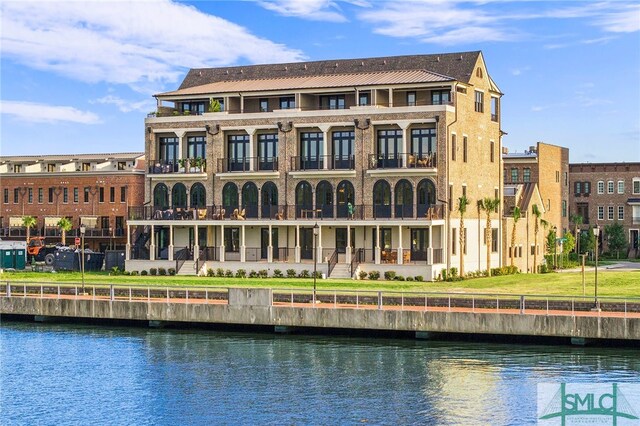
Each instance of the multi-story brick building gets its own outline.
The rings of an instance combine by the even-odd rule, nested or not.
[[[600,244],[602,249],[607,250],[607,238],[604,227],[617,221],[623,225],[628,238],[629,246],[628,255],[635,258],[640,254],[638,250],[640,227],[640,162],[632,163],[578,163],[570,165],[570,180],[571,186],[570,209],[571,214],[579,215],[582,219],[582,229],[597,225],[603,229],[600,233]]]
[[[124,248],[126,239],[125,224],[128,207],[142,205],[144,198],[144,175],[146,167],[143,153],[119,153],[111,154],[53,155],[31,156],[0,156],[0,231],[3,239],[25,239],[26,233],[22,218],[26,216],[34,216],[37,220],[37,225],[30,234],[46,236],[49,243],[60,242],[61,232],[57,225],[60,218],[67,217],[73,222],[73,230],[66,235],[73,237],[80,234],[78,230],[81,224],[86,225],[85,242],[90,249],[103,251],[106,247]]]
[[[145,153],[149,161],[145,189],[146,209],[131,209],[128,269],[147,269],[150,264],[172,266],[175,258],[191,258],[197,268],[206,267],[232,269],[310,269],[314,247],[323,272],[349,275],[359,263],[360,270],[394,270],[401,274],[435,279],[443,269],[459,263],[457,199],[464,194],[473,202],[488,197],[499,197],[501,185],[500,91],[489,75],[481,52],[325,61],[190,70],[178,90],[156,95],[159,110],[146,119]],[[483,222],[467,228],[466,270],[486,269]],[[497,212],[492,223],[492,266],[500,265],[500,217]],[[476,218],[483,213],[469,207],[466,218]]]
[[[569,196],[569,149],[545,143],[539,141],[536,146],[531,147],[523,153],[509,152],[505,149],[503,154],[504,174],[503,178],[505,184],[536,183],[545,208],[545,219],[557,229],[558,234],[564,234],[569,228],[569,216],[568,212]]]

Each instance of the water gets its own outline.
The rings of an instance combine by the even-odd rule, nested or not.
[[[26,425],[93,424],[126,425],[229,424],[327,425],[346,424],[509,424],[518,425],[535,423],[536,414],[536,383],[541,382],[639,382],[640,358],[637,349],[536,346],[478,343],[369,339],[359,338],[227,333],[200,330],[185,331],[79,325],[21,323],[4,321],[0,329],[0,423],[4,425],[22,424]]]

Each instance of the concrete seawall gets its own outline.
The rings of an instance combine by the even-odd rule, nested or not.
[[[5,314],[81,318],[131,320],[155,322],[185,322],[271,326],[281,329],[304,327],[414,332],[418,334],[431,332],[560,337],[590,339],[640,340],[640,318],[616,316],[586,316],[473,312],[455,312],[379,309],[336,308],[330,305],[283,306],[273,305],[271,289],[229,289],[228,303],[201,303],[173,301],[133,301],[103,299],[16,297],[0,297],[0,313]]]

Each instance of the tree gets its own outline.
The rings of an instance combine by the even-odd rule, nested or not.
[[[532,204],[532,213],[535,217],[534,228],[534,273],[538,273],[537,263],[538,241],[538,235],[539,229],[542,224],[545,228],[548,226],[548,222],[540,218],[542,214],[537,205],[538,204]]]
[[[580,234],[580,246],[582,251],[585,252],[594,251],[596,244],[596,239],[593,233],[593,228],[590,226],[587,232]]]
[[[580,227],[583,223],[583,217],[580,215],[571,215],[570,219],[573,224],[574,222],[575,232],[576,250],[576,254],[580,254],[580,239],[579,237]]]
[[[623,225],[617,222],[605,226],[604,230],[607,237],[608,247],[611,252],[616,251],[616,258],[619,259],[619,252],[624,251],[627,247],[627,243]]]
[[[513,223],[511,239],[511,259],[510,259],[512,269],[514,266],[514,260],[516,236],[516,227],[517,223],[521,217],[521,212],[520,208],[516,206],[513,211]]]
[[[485,240],[487,247],[487,252],[486,256],[487,262],[487,274],[490,278],[491,274],[491,255],[492,235],[491,218],[491,214],[497,209],[500,204],[499,198],[493,198],[487,197],[478,202],[479,209],[484,211],[486,215]]]
[[[459,276],[462,277],[464,276],[464,250],[466,234],[465,235],[464,221],[464,217],[469,201],[464,195],[458,199],[458,207],[457,209],[460,216],[459,242],[459,255],[460,259]]]
[[[60,228],[61,232],[61,239],[62,245],[66,245],[66,233],[70,230],[72,229],[73,225],[70,219],[63,217],[57,222],[57,226]]]
[[[563,252],[564,254],[568,254],[572,251],[573,251],[576,245],[576,241],[572,233],[568,232],[563,236],[566,241],[563,244]]]
[[[217,99],[211,98],[209,100],[209,109],[208,107],[209,112],[220,112],[222,109],[222,107],[220,103]]]
[[[25,226],[26,230],[26,239],[28,245],[30,238],[30,230],[31,228],[35,228],[37,224],[37,220],[35,217],[31,216],[25,216],[22,218],[23,222],[23,226]]]

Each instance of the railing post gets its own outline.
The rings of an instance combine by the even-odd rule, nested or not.
[[[575,300],[573,297],[571,301],[572,302],[571,307],[572,316],[575,316],[574,306],[574,302]]]
[[[95,302],[95,286],[92,286],[92,298]]]
[[[115,298],[114,289],[114,287],[112,283],[110,286],[110,301],[112,301],[113,302]]]
[[[148,303],[150,303],[150,287],[147,288],[148,298]]]
[[[451,312],[451,297],[449,294],[448,299],[448,311]]]
[[[380,291],[378,291],[378,310],[382,310],[382,292]]]
[[[475,313],[475,296],[472,295],[472,312]]]
[[[166,291],[166,300],[168,304],[169,302],[169,289],[167,286]]]
[[[185,290],[186,296],[186,303],[189,303],[189,296],[188,289]]]
[[[337,307],[337,292],[338,291],[334,290],[334,309],[338,308]]]
[[[401,293],[401,310],[404,310],[404,293]]]
[[[9,281],[7,281],[6,286],[6,291],[7,297],[11,297],[11,286]]]
[[[499,299],[497,296],[496,301],[496,309],[498,313],[499,311]]]
[[[356,293],[356,308],[359,309],[359,293]]]
[[[625,298],[624,305],[624,318],[628,317],[627,316],[627,302]]]
[[[522,295],[520,297],[520,313],[522,316],[525,312],[525,297],[526,296]]]
[[[205,289],[205,302],[208,303],[208,289]]]
[[[129,287],[129,302],[133,301],[132,300],[132,289],[133,288]]]
[[[27,296],[26,284],[24,284],[24,292],[23,297],[26,298]]]
[[[41,290],[40,293],[40,298],[43,298],[43,284],[41,284],[40,289]]]
[[[549,313],[549,300],[547,297],[546,302],[546,314],[548,317]]]

